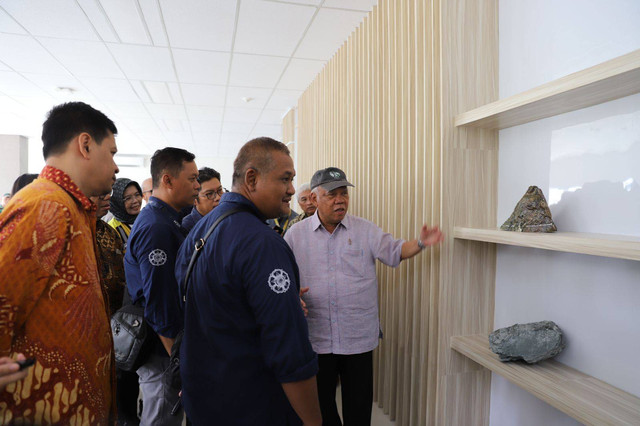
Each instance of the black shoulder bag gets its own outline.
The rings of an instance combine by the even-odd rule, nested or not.
[[[186,299],[189,279],[193,269],[203,247],[208,239],[223,219],[233,214],[245,211],[252,212],[246,205],[239,205],[222,214],[210,227],[204,236],[195,242],[194,251],[191,256],[189,264],[182,283],[180,283],[183,303],[186,303]],[[180,346],[184,335],[184,330],[181,330],[177,335],[171,350],[170,361],[170,367],[172,380],[176,387],[181,387],[179,369],[180,362],[179,359]]]

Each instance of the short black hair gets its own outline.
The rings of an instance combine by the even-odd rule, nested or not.
[[[155,152],[151,159],[150,169],[152,178],[152,185],[154,189],[158,188],[164,172],[168,173],[176,178],[179,175],[183,168],[185,163],[194,161],[195,155],[181,148],[167,147]]]
[[[43,145],[43,153],[45,161],[51,155],[63,153],[66,149],[70,140],[74,137],[83,132],[88,133],[99,145],[107,136],[110,131],[113,135],[117,134],[117,129],[114,123],[103,113],[82,102],[70,102],[56,106],[47,114],[47,118],[43,125],[42,137]]]
[[[38,177],[38,174],[25,174],[27,173],[20,175],[14,182],[13,187],[12,185],[11,197],[12,197],[20,190],[29,184]]]
[[[248,168],[254,168],[261,174],[270,172],[275,167],[271,153],[277,151],[290,155],[289,151],[285,144],[268,137],[259,137],[249,141],[242,146],[234,162],[234,168],[232,185],[234,187],[242,181]]]
[[[199,170],[198,183],[202,184],[206,182],[215,178],[219,180],[220,182],[221,178],[221,177],[220,173],[213,169],[208,167],[203,167],[203,168]]]

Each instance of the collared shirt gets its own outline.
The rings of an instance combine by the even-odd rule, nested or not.
[[[201,238],[220,215],[238,205],[246,205],[252,212],[239,212],[224,219],[206,242],[190,278],[185,307],[185,332],[181,350],[181,369],[185,410],[194,424],[210,424],[213,418],[218,425],[273,425],[296,424],[299,420],[290,406],[281,384],[308,379],[317,373],[317,358],[309,343],[307,325],[300,305],[298,269],[292,252],[282,238],[264,223],[264,219],[253,203],[238,193],[224,193],[219,205],[193,228],[180,250],[176,267],[177,280],[182,282],[197,239]]]
[[[197,208],[194,206],[190,213],[183,218],[182,221],[182,227],[186,229],[188,231],[190,231],[200,219],[202,219],[203,215],[199,212]]]
[[[158,198],[152,196],[147,206],[140,212],[132,228],[125,258],[125,271],[128,290],[133,303],[140,301],[144,309],[145,319],[155,332],[167,338],[175,338],[184,325],[179,301],[178,286],[174,274],[176,254],[187,233],[180,224],[180,213]]]
[[[311,343],[316,353],[353,354],[364,353],[375,348],[378,344],[379,330],[377,283],[375,264],[376,259],[392,267],[398,266],[401,260],[401,251],[404,240],[394,239],[392,235],[384,232],[375,224],[362,218],[347,215],[331,234],[322,226],[317,213],[294,226],[287,232],[284,238],[294,252],[301,276],[301,286],[310,288],[304,297],[309,313],[307,318]]]
[[[293,226],[295,224],[309,217],[311,217],[311,215],[307,215],[307,213],[303,212],[302,214],[298,214],[296,217],[291,220],[289,224],[289,228]]]
[[[296,212],[291,209],[288,216],[281,217],[267,220],[267,224],[273,229],[281,235],[284,235],[291,226],[293,224],[293,220],[300,215]]]
[[[115,368],[110,324],[96,257],[95,230],[96,223],[95,206],[80,190],[67,174],[51,166],[46,166],[37,179],[14,196],[0,217],[0,291],[0,356],[14,356],[21,351],[27,357],[36,357],[36,362],[24,380],[7,385],[0,393],[0,405],[3,419],[13,424],[40,424],[46,422],[57,424],[107,424],[115,420]]]

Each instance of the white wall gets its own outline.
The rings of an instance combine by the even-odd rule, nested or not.
[[[640,94],[601,105],[500,131],[498,226],[504,222],[529,185],[539,185],[549,201],[555,223],[561,231],[640,235]],[[566,332],[568,346],[557,360],[640,397],[640,368],[636,365],[640,348],[640,262],[636,262],[499,245],[497,258],[495,328],[532,321],[553,320]],[[640,0],[501,0],[500,5],[500,97],[505,97],[640,48]],[[495,374],[492,379],[491,422],[493,426],[573,425],[577,422]]]
[[[28,140],[24,136],[14,135],[0,135],[0,152],[2,152],[0,170],[0,197],[5,193],[10,193],[14,182],[21,174],[28,172],[27,168],[28,164]]]

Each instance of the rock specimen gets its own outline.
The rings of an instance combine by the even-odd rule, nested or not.
[[[503,362],[521,360],[531,364],[557,355],[565,348],[565,344],[562,330],[553,321],[541,321],[539,322],[524,324],[516,324],[512,326],[496,330],[489,335],[489,341],[491,350],[498,355]]]
[[[506,231],[529,232],[556,232],[557,228],[552,219],[551,213],[542,190],[536,186],[530,186],[515,208],[508,220],[500,228]]]

